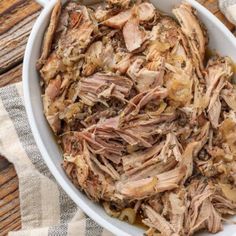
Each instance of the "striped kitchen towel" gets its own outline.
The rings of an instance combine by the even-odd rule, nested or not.
[[[0,89],[0,155],[5,157],[14,164],[19,180],[19,186],[21,214],[22,230],[15,232],[10,232],[8,236],[68,236],[111,236],[112,234],[102,228],[96,223],[85,215],[71,200],[55,181],[44,162],[37,147],[31,132],[27,118],[23,102],[22,83],[18,83],[13,85],[6,87]]]

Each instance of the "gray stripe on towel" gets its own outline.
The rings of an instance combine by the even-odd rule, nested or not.
[[[94,221],[88,217],[86,215],[86,235],[84,236],[101,236],[103,231],[103,228]]]
[[[16,132],[18,136],[19,140],[31,162],[39,162],[40,155],[35,144],[31,133],[29,129],[27,119],[23,115],[25,110],[20,97],[15,86],[11,85],[0,89],[0,97],[6,111],[14,126]],[[34,205],[31,205],[32,209],[35,213],[31,220],[31,224],[35,223],[34,227],[38,227],[37,222],[41,222],[42,213],[41,198],[40,190],[41,182],[31,171],[31,175],[26,178],[20,178],[21,184],[25,186],[25,201],[22,201],[21,204],[22,209],[27,209],[27,198],[34,198]],[[23,214],[21,218],[28,216]]]
[[[41,156],[39,149],[38,149],[31,131],[26,112],[22,99],[19,95],[17,90],[15,86],[11,85],[3,88],[0,91],[0,96],[2,100],[4,106],[8,114],[14,125],[16,132],[23,147],[27,155],[38,171],[44,175],[55,181],[54,177],[53,177],[48,168],[44,162]],[[71,219],[75,214],[77,210],[77,206],[68,196],[60,186],[58,185],[60,196],[59,194],[60,212],[60,219],[61,223],[66,223],[71,220]],[[10,96],[11,99],[9,99],[9,94]]]
[[[68,226],[67,224],[63,224],[59,226],[55,226],[49,227],[48,234],[48,236],[67,236]]]
[[[73,217],[77,211],[77,206],[64,191],[59,185],[60,194],[59,196],[60,210],[61,214],[60,215],[60,219],[61,223],[66,223],[70,221]]]
[[[0,96],[2,100],[4,106],[8,114],[14,125],[16,132],[23,147],[27,155],[37,170],[48,177],[51,177],[51,174],[48,169],[46,165],[42,160],[41,154],[40,153],[34,140],[28,121],[24,105],[22,100],[18,93],[17,88],[13,85],[5,87],[4,88],[0,90]]]

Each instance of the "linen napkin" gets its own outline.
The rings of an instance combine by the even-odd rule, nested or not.
[[[219,5],[220,9],[227,18],[232,24],[236,25],[236,0],[219,0]]]
[[[112,234],[105,230],[92,220],[85,215],[73,202],[56,182],[44,162],[37,147],[30,129],[24,106],[23,99],[22,83],[18,83],[0,89],[0,154],[5,157],[14,164],[19,180],[20,203],[21,211],[22,230],[15,232],[10,232],[8,236],[111,236]]]

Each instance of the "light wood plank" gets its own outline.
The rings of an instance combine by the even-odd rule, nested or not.
[[[0,75],[0,87],[6,86],[6,85],[18,82],[22,80],[21,76],[22,74],[22,63],[20,64],[15,67],[14,67],[10,70]]]
[[[7,196],[9,195],[18,189],[18,180],[17,175],[16,177],[12,179],[3,185],[1,186],[0,191],[0,199],[2,199]],[[0,214],[1,216],[2,207],[0,210]]]
[[[11,215],[16,213],[17,212],[21,213],[20,212],[20,205],[14,208],[15,209],[10,210],[0,217],[0,222],[4,221],[5,219],[10,217]]]
[[[17,5],[21,4],[23,0],[1,0],[0,3],[0,15],[1,15],[12,10],[14,10],[14,9]]]
[[[16,207],[20,206],[20,203],[19,198],[16,198],[14,199],[10,202],[2,207],[1,206],[0,217],[4,215],[9,211],[15,208]]]
[[[21,228],[21,221],[20,223],[19,219],[16,219],[13,221],[5,227],[1,229],[0,234],[0,236],[6,236],[8,232],[17,230]]]
[[[6,205],[15,199],[19,198],[19,193],[18,188],[17,190],[6,196],[2,199],[0,199],[0,208],[4,207]]]
[[[33,13],[35,14],[30,15],[26,18],[17,24],[13,26],[10,30],[0,36],[0,74],[1,74],[7,71],[13,67],[19,64],[23,61],[23,57],[27,41],[35,21],[39,14],[39,12]]]
[[[20,223],[20,218],[21,216],[19,211],[17,212],[16,212],[11,215],[7,218],[6,218],[2,221],[0,221],[0,229],[4,229],[5,227],[5,229],[9,227],[12,223],[12,222],[16,221]]]
[[[0,187],[16,176],[15,167],[14,169],[13,165],[10,165],[9,167],[0,172]]]
[[[19,0],[20,4],[15,4],[15,8],[14,5],[9,6],[8,11],[6,8],[5,10],[0,17],[0,34],[2,34],[6,32],[14,26],[20,22],[27,17],[40,10],[41,8],[41,6],[34,1],[28,0],[24,0],[26,1],[20,1]]]

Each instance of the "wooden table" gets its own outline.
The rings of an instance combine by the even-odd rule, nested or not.
[[[0,0],[0,87],[16,82],[21,81],[22,66],[23,56],[28,37],[35,21],[41,10],[41,8],[37,3],[32,0]],[[0,236],[6,235],[10,231],[19,230],[21,227],[20,204],[19,200],[18,179],[14,167],[5,158],[0,156]],[[217,0],[198,0],[200,2],[216,15],[219,19],[223,21],[230,30],[235,30],[234,26],[228,22],[219,10],[217,4]]]

